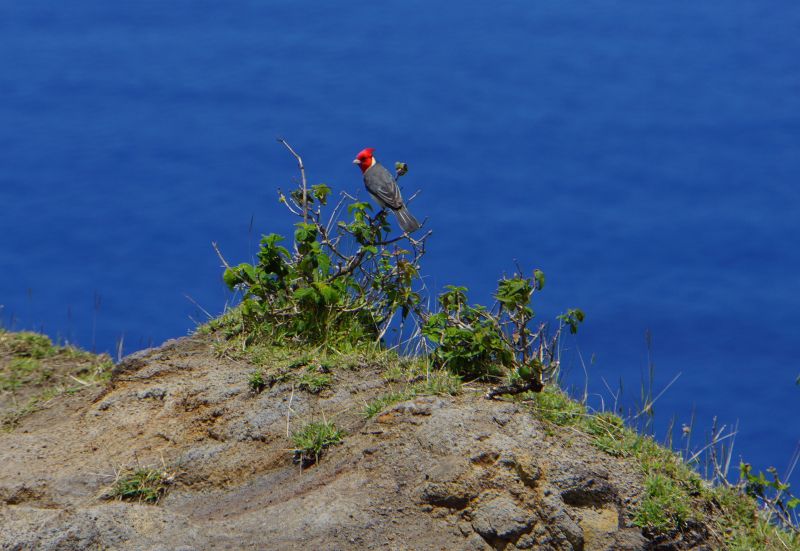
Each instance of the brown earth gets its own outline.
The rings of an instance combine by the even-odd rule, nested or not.
[[[166,549],[453,550],[463,549],[626,550],[655,548],[629,520],[642,489],[642,477],[634,462],[602,454],[579,432],[543,424],[517,404],[483,399],[484,388],[474,387],[455,397],[423,396],[391,406],[369,421],[361,413],[365,403],[391,389],[377,365],[333,370],[333,387],[314,396],[284,381],[256,395],[246,384],[253,366],[244,361],[218,357],[211,336],[193,336],[130,357],[116,367],[111,384],[52,399],[45,408],[25,416],[12,432],[0,433],[0,546],[3,550]],[[116,472],[132,465],[154,466],[175,476],[169,493],[156,505],[106,499]],[[342,443],[329,449],[316,465],[304,468],[295,463],[287,432],[324,417],[348,432]],[[674,548],[690,548],[688,541]]]

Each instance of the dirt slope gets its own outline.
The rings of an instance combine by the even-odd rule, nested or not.
[[[24,417],[13,431],[0,434],[0,549],[277,549],[343,550],[348,549],[460,549],[629,550],[649,548],[640,531],[630,526],[630,513],[643,484],[634,463],[598,452],[579,432],[545,426],[514,404],[483,399],[480,387],[455,397],[425,396],[393,405],[368,421],[361,413],[365,403],[389,389],[379,367],[367,365],[333,371],[333,386],[315,396],[286,381],[255,395],[246,384],[253,367],[244,361],[218,358],[210,335],[170,341],[161,347],[132,356],[116,368],[111,384],[53,399],[44,409]],[[152,465],[176,475],[169,492],[158,505],[103,499],[121,466]],[[348,432],[342,443],[328,450],[318,464],[303,469],[294,463],[287,431],[324,417]]]

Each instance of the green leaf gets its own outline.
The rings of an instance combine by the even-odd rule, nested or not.
[[[408,166],[406,163],[402,162],[397,162],[396,161],[395,166],[397,177],[400,177],[404,175],[408,172]]]
[[[229,289],[233,290],[235,286],[241,282],[241,281],[235,269],[231,268],[227,268],[223,275],[223,279],[225,283]]]
[[[339,298],[339,294],[336,289],[329,285],[324,283],[315,283],[314,285],[323,299],[325,303],[332,304],[338,302]]]
[[[545,276],[542,270],[536,269],[534,272],[534,279],[536,282],[536,288],[539,290],[543,290],[545,283]]]
[[[312,186],[312,190],[313,196],[317,198],[322,205],[327,205],[327,198],[331,191],[330,187],[324,184],[318,184]]]
[[[359,212],[363,213],[367,210],[372,210],[371,204],[366,202],[356,202],[348,205],[348,213],[352,215],[355,213]]]
[[[317,303],[319,298],[317,291],[311,287],[303,287],[294,291],[293,296],[295,299],[301,302],[312,302]]]
[[[258,278],[257,271],[255,267],[247,263],[243,263],[238,266],[238,270],[246,275],[248,279],[248,283],[253,283],[257,282]]]
[[[800,504],[800,498],[792,498],[787,502],[786,507],[789,509],[793,509],[799,506]]]
[[[323,253],[319,253],[316,257],[317,261],[317,265],[320,272],[324,276],[328,275],[330,268],[331,262],[330,258],[327,254]]]

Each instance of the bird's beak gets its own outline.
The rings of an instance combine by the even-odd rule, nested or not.
[[[359,164],[362,162],[359,159],[355,159],[351,162],[353,162],[353,164]]]

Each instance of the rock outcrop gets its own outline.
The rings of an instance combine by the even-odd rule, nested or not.
[[[389,390],[379,367],[369,365],[332,370],[333,385],[318,394],[301,391],[289,382],[278,383],[256,395],[246,384],[252,366],[243,361],[220,358],[213,350],[212,336],[194,336],[134,355],[116,367],[111,384],[60,397],[22,419],[14,430],[0,435],[0,548],[5,550],[162,549],[308,549],[485,550],[498,549],[586,550],[638,550],[651,545],[631,522],[631,512],[641,494],[642,480],[635,463],[599,452],[581,432],[541,425],[529,412],[514,403],[486,400],[479,386],[454,397],[422,396],[390,406],[369,420],[362,413],[364,404]],[[133,465],[155,465],[175,475],[169,491],[157,505],[106,499],[119,468]],[[331,419],[347,433],[342,443],[328,450],[317,464],[303,468],[294,462],[288,433],[307,421]]]

